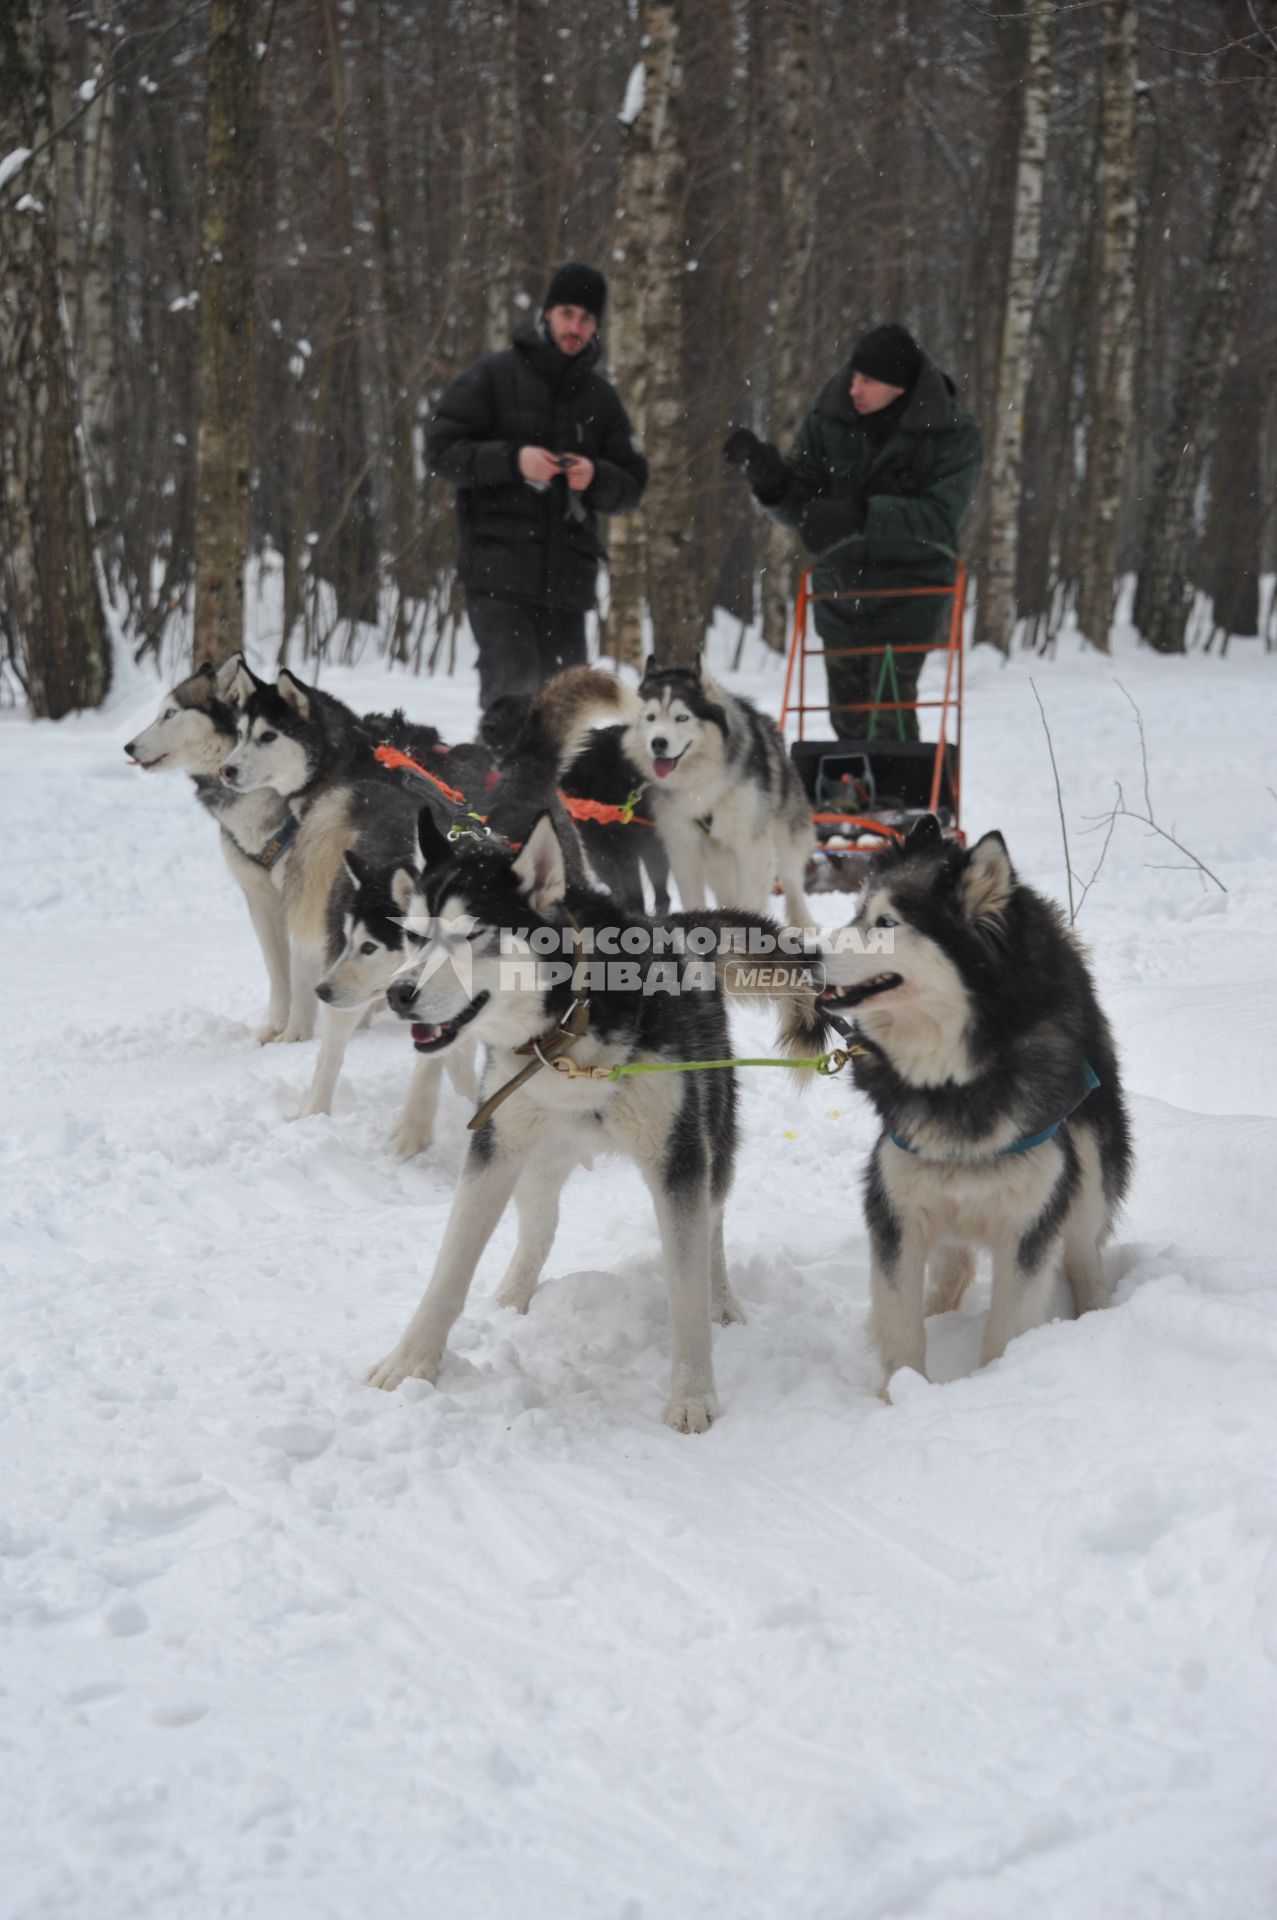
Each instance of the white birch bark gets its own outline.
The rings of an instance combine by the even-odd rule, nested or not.
[[[1049,0],[1030,0],[1028,57],[1018,155],[1012,237],[999,364],[997,409],[990,461],[988,525],[977,612],[976,638],[1009,653],[1016,616],[1015,583],[1025,395],[1027,390],[1034,286],[1039,262],[1042,193],[1050,102],[1052,5]]]
[[[1098,650],[1107,651],[1116,598],[1118,520],[1133,419],[1135,260],[1137,233],[1136,186],[1136,129],[1138,0],[1105,0],[1101,114],[1097,191],[1101,230],[1098,289],[1099,311],[1085,495],[1086,518],[1080,558],[1077,617],[1081,632]]]
[[[771,428],[783,447],[789,443],[802,421],[812,371],[803,352],[806,279],[812,252],[814,214],[813,173],[814,138],[811,60],[812,0],[786,0],[780,11],[780,35],[776,66],[780,110],[781,200],[784,245],[778,257],[775,373],[771,407]],[[765,523],[762,582],[762,633],[765,643],[776,652],[785,650],[798,561],[794,535],[768,519]]]
[[[648,389],[645,321],[652,166],[652,90],[649,86],[646,56],[631,71],[620,116],[623,129],[620,180],[613,234],[606,336],[611,372],[641,446],[646,444]],[[647,541],[646,508],[612,520],[609,531],[608,610],[603,637],[604,650],[620,664],[641,665],[643,654],[642,614],[646,600]]]

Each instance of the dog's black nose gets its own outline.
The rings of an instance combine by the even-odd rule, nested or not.
[[[392,982],[387,991],[387,999],[390,1006],[396,1013],[403,1015],[410,1011],[416,996],[416,984],[406,979]]]
[[[125,754],[131,758],[135,758],[135,742],[130,742],[125,744],[124,748]]]
[[[220,777],[228,786],[235,786],[238,776],[237,769],[229,765],[224,765],[220,770]]]
[[[650,744],[651,752],[659,757],[663,757],[666,753],[668,742],[664,736],[652,737]]]
[[[326,983],[320,983],[315,988],[316,997],[327,1004],[331,1004],[332,1000],[332,988]]]

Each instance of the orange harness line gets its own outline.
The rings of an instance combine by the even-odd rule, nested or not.
[[[860,828],[886,839],[903,842],[904,836],[902,830],[885,822],[861,815],[841,812],[813,812],[810,817],[816,824],[830,824],[839,823]]]
[[[645,826],[652,823],[634,814],[625,807],[567,795],[560,792],[558,796],[566,812],[575,820],[590,821],[600,824],[628,824],[632,821]],[[374,757],[389,769],[408,768],[432,784],[454,804],[463,807],[467,804],[463,794],[429,771],[411,756],[396,748],[383,744],[374,749]],[[487,815],[476,815],[486,822]]]

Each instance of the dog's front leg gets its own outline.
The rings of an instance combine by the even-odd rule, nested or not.
[[[1013,1241],[1001,1239],[993,1247],[991,1305],[981,1346],[981,1366],[1001,1357],[1012,1339],[1043,1324],[1050,1307],[1054,1282],[1060,1261],[1061,1243],[1058,1233],[1041,1246],[1030,1232]]]
[[[368,1383],[390,1391],[407,1377],[435,1381],[450,1330],[462,1310],[477,1263],[506,1206],[525,1157],[502,1150],[489,1123],[473,1137],[459,1180],[442,1242],[427,1290],[395,1349],[369,1372]]]
[[[290,955],[290,999],[288,1021],[278,1037],[281,1044],[309,1040],[313,1034],[318,1003],[314,990],[322,970],[322,964],[294,941]]]
[[[713,1381],[711,1311],[712,1211],[705,1181],[670,1192],[658,1178],[650,1179],[663,1249],[670,1306],[672,1372],[670,1397],[664,1412],[665,1423],[684,1433],[704,1432],[720,1412]]]
[[[414,1061],[413,1070],[403,1104],[390,1137],[391,1149],[402,1158],[409,1158],[426,1150],[432,1143],[434,1125],[444,1067],[444,1060],[435,1056],[421,1055]]]
[[[349,1038],[363,1017],[363,1009],[341,1010],[322,1003],[320,1017],[320,1042],[313,1078],[305,1100],[294,1118],[298,1119],[330,1114],[336,1085],[340,1074]]]
[[[448,1074],[456,1091],[461,1098],[473,1102],[477,1101],[478,1093],[476,1066],[477,1042],[471,1039],[463,1038],[450,1049],[445,1057]]]
[[[286,1027],[290,1002],[289,948],[282,899],[270,876],[260,872],[247,877],[240,866],[234,870],[240,882],[268,975],[269,985],[269,1005],[265,1023],[254,1035],[260,1045],[276,1040]]]
[[[527,1312],[557,1230],[561,1191],[574,1162],[546,1163],[538,1160],[528,1166],[514,1193],[519,1221],[517,1245],[497,1296],[497,1305],[511,1308],[522,1314]]]
[[[889,1399],[888,1387],[892,1374],[906,1366],[925,1376],[926,1345],[924,1300],[927,1250],[917,1226],[907,1224],[904,1207],[892,1201],[883,1173],[883,1154],[887,1150],[881,1140],[871,1161],[865,1193],[865,1215],[870,1244],[871,1286],[870,1329],[883,1366],[882,1396]]]

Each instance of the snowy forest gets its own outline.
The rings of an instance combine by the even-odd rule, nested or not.
[[[1135,626],[1163,653],[1275,632],[1260,582],[1277,561],[1272,475],[1277,436],[1277,198],[1269,190],[1277,133],[1277,9],[1271,0],[1112,0],[999,8],[980,0],[577,0],[43,0],[9,0],[0,17],[0,396],[4,433],[0,597],[6,695],[47,716],[98,703],[111,673],[109,630],[140,659],[191,627],[196,658],[220,658],[240,644],[245,555],[270,556],[283,573],[279,661],[352,660],[377,649],[417,669],[448,666],[463,610],[454,584],[452,490],[425,478],[422,431],[448,381],[536,306],[559,259],[595,261],[612,287],[603,352],[652,463],[645,511],[615,526],[602,649],[620,661],[637,658],[644,607],[656,636],[701,631],[719,606],[782,646],[798,556],[794,539],[761,521],[720,458],[727,426],[745,423],[786,446],[816,392],[864,326],[899,318],[952,376],[986,443],[980,492],[963,534],[981,642],[1049,651],[1067,613],[1094,647],[1107,648],[1120,578],[1135,576]]]

